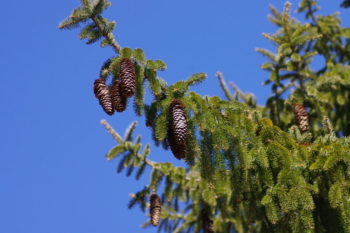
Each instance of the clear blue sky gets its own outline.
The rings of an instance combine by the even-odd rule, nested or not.
[[[0,50],[0,233],[117,233],[156,232],[152,227],[142,231],[139,227],[147,218],[138,208],[127,210],[128,194],[141,189],[148,181],[148,175],[139,181],[115,173],[116,161],[106,161],[103,154],[116,144],[99,123],[102,118],[106,119],[121,133],[136,118],[140,123],[136,133],[143,134],[143,142],[150,142],[150,131],[144,127],[144,119],[135,117],[131,110],[110,117],[104,114],[93,94],[92,84],[104,59],[113,55],[112,49],[86,45],[78,39],[78,31],[59,31],[56,25],[78,5],[78,0],[46,1],[42,0],[26,1],[10,1],[0,0],[2,12],[0,16],[1,27]],[[179,0],[175,1],[153,0],[112,0],[112,6],[106,13],[107,18],[117,21],[116,37],[122,46],[143,48],[149,58],[164,60],[168,65],[168,70],[160,75],[170,83],[183,79],[196,72],[208,73],[208,80],[196,90],[203,94],[222,95],[215,77],[215,71],[222,71],[226,79],[234,81],[242,90],[255,93],[262,105],[269,93],[269,88],[260,86],[268,75],[258,68],[265,59],[253,50],[257,47],[272,48],[270,43],[261,37],[261,32],[274,32],[275,28],[267,21],[268,4],[271,3],[281,9],[285,1],[273,0],[234,1],[230,0]],[[324,12],[342,11],[345,24],[349,22],[349,13],[339,8],[340,0],[320,2]],[[172,154],[152,146],[151,158],[158,161],[174,161]],[[292,1],[294,10],[298,1]]]

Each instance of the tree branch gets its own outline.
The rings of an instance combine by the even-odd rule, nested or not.
[[[228,100],[233,101],[234,99],[234,98],[230,92],[225,81],[223,77],[223,74],[221,72],[217,72],[216,75],[219,81],[221,87],[225,95]]]
[[[95,24],[98,28],[102,34],[113,48],[114,49],[116,53],[120,54],[122,48],[121,47],[115,39],[112,33],[110,32],[106,32],[103,28],[100,21],[94,16],[90,18]]]

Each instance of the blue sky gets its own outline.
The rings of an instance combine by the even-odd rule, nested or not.
[[[110,117],[103,112],[93,94],[92,85],[102,62],[114,54],[111,48],[102,49],[98,45],[88,46],[78,40],[78,31],[59,31],[56,25],[78,5],[78,0],[46,1],[42,0],[26,1],[1,1],[2,12],[0,19],[2,26],[0,41],[0,217],[0,232],[9,233],[115,233],[156,232],[151,228],[143,230],[138,227],[147,219],[139,209],[127,210],[128,194],[143,188],[149,179],[147,174],[139,181],[115,173],[117,161],[106,161],[104,155],[115,143],[99,123],[102,118],[107,119],[117,131],[123,133],[128,124],[135,120],[140,122],[137,133],[142,134],[145,143],[150,141],[150,131],[144,127],[144,119],[136,117],[131,110]],[[267,20],[269,2],[281,9],[285,1],[275,0],[237,1],[227,0],[212,1],[208,0],[177,1],[147,0],[130,0],[122,1],[112,0],[112,6],[104,16],[117,21],[116,37],[122,46],[143,48],[147,56],[152,59],[163,59],[168,65],[168,70],[160,75],[170,83],[183,79],[198,71],[208,73],[208,79],[196,89],[202,94],[223,96],[215,77],[215,71],[222,71],[227,81],[234,81],[242,90],[255,93],[262,105],[269,94],[269,88],[260,86],[268,74],[260,70],[259,66],[265,59],[253,50],[257,47],[273,47],[261,36],[261,32],[274,32],[275,28]],[[322,11],[327,13],[341,10],[344,23],[349,22],[349,13],[339,8],[340,1],[321,1]],[[151,160],[175,162],[178,166],[184,164],[174,160],[170,152],[152,147]],[[295,11],[297,1],[291,1]]]

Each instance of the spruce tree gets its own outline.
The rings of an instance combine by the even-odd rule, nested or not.
[[[107,114],[113,114],[115,108],[119,112],[127,108],[127,98],[133,98],[136,116],[145,116],[146,124],[152,129],[154,143],[171,150],[175,157],[185,162],[183,167],[166,162],[155,162],[150,159],[150,144],[142,145],[140,135],[132,141],[136,123],[131,123],[123,138],[103,119],[103,124],[118,144],[107,152],[107,160],[120,158],[118,170],[126,168],[128,176],[135,172],[136,179],[140,178],[147,167],[152,169],[150,183],[131,197],[129,208],[138,205],[150,216],[144,226],[152,225],[158,227],[159,232],[214,232],[218,233],[239,232],[291,232],[300,233],[309,232],[350,233],[350,98],[350,28],[343,28],[338,14],[325,15],[318,14],[318,2],[314,0],[302,0],[296,9],[298,15],[306,18],[301,21],[290,15],[291,4],[287,2],[284,9],[280,11],[271,6],[269,20],[279,28],[276,33],[262,35],[276,46],[275,52],[260,48],[256,50],[268,59],[260,68],[270,73],[265,83],[271,85],[272,93],[264,106],[257,106],[254,95],[241,92],[238,87],[231,83],[234,92],[230,91],[221,72],[216,75],[227,100],[214,96],[202,96],[190,90],[190,87],[203,81],[208,75],[198,72],[187,79],[169,85],[157,74],[166,68],[164,61],[147,59],[142,49],[121,48],[112,34],[116,23],[105,18],[101,15],[111,4],[106,0],[81,0],[81,6],[73,10],[70,16],[59,25],[59,29],[71,29],[81,26],[80,38],[91,44],[100,41],[102,47],[110,46],[115,52],[113,57],[104,61],[94,86],[95,94]],[[317,56],[324,59],[320,69],[312,69],[312,61]],[[144,100],[145,88],[149,88],[154,99],[149,103]],[[347,0],[340,4],[344,7],[350,6]]]

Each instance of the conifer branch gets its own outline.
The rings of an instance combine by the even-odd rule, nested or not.
[[[102,23],[97,16],[92,16],[90,18],[98,28],[99,30],[106,39],[108,42],[113,48],[117,54],[120,54],[122,48],[121,47],[117,41],[116,41],[112,32],[108,32],[104,30]]]
[[[144,163],[148,165],[153,168],[154,168],[157,163],[148,159],[146,159],[139,154],[137,152],[136,156],[143,161],[144,161]]]
[[[235,95],[239,98],[245,103],[249,106],[252,107],[256,107],[256,99],[254,94],[250,93],[244,94],[238,87],[235,83],[231,81],[229,84],[234,89],[235,93]]]
[[[124,142],[124,141],[120,135],[113,129],[107,121],[103,119],[100,123],[101,123],[112,136],[119,144],[123,144]]]
[[[311,1],[307,1],[308,14],[311,18],[314,24],[317,25],[317,20],[314,14],[314,10],[313,12]]]
[[[284,10],[282,19],[283,25],[286,35],[290,38],[290,17],[289,12],[291,7],[291,3],[287,1],[284,6]]]
[[[113,128],[106,120],[101,120],[101,123],[106,129],[113,137],[119,144],[124,144],[125,142],[124,140]],[[156,163],[148,159],[145,159],[141,154],[137,153],[135,153],[135,156],[142,161],[148,165],[152,167],[154,167]],[[135,127],[137,123],[134,122],[130,125],[129,130]],[[131,135],[127,136],[130,137],[130,136]]]
[[[232,87],[239,97],[240,97],[246,101],[245,95],[243,94],[236,84],[232,81],[229,83],[231,87]]]
[[[332,40],[327,33],[324,32],[321,26],[320,26],[318,21],[314,13],[314,10],[312,9],[312,5],[310,1],[307,1],[307,3],[308,15],[311,17],[313,25],[317,27],[317,28],[321,33],[324,38],[328,41],[332,41]],[[341,41],[337,40],[334,41],[334,42],[337,49],[339,49],[339,51],[342,51],[344,55],[343,56],[350,58],[350,56],[348,52],[344,47]]]
[[[233,101],[234,99],[234,98],[231,94],[224,79],[223,74],[221,72],[217,72],[216,75],[219,81],[221,87],[225,95],[228,100]]]
[[[90,33],[81,33],[83,37],[93,42],[103,36],[119,56],[112,59],[113,67],[106,63],[101,73],[104,78],[112,74],[117,76],[121,58],[129,59],[136,65],[138,90],[142,91],[145,78],[150,85],[151,92],[155,97],[151,105],[145,104],[143,97],[138,97],[140,108],[144,106],[148,123],[151,127],[155,142],[169,149],[168,127],[170,122],[168,115],[172,111],[174,125],[172,129],[178,131],[178,139],[185,142],[192,159],[188,168],[176,167],[172,164],[152,161],[146,157],[151,153],[148,143],[140,154],[141,145],[141,135],[132,142],[132,135],[136,124],[131,124],[123,139],[104,119],[100,122],[118,143],[107,154],[108,161],[122,155],[118,168],[118,173],[127,167],[127,177],[131,174],[134,168],[139,168],[136,179],[140,177],[147,166],[152,168],[151,182],[143,190],[132,196],[130,208],[137,202],[144,211],[147,206],[147,197],[162,187],[162,179],[166,177],[164,192],[164,210],[162,214],[157,210],[155,216],[165,218],[160,224],[159,231],[180,232],[193,229],[199,232],[203,227],[198,216],[205,205],[212,211],[208,215],[206,229],[211,229],[211,219],[215,216],[216,232],[231,232],[235,227],[237,232],[286,232],[286,229],[295,229],[296,233],[326,231],[319,229],[318,225],[327,226],[329,215],[339,230],[326,229],[327,232],[339,232],[343,229],[350,229],[348,206],[349,195],[348,188],[348,179],[350,159],[349,152],[350,138],[336,138],[330,120],[336,123],[334,127],[341,127],[349,117],[334,117],[333,112],[342,116],[346,114],[348,104],[347,100],[349,87],[347,80],[350,68],[342,63],[333,65],[328,75],[314,74],[310,71],[306,53],[315,51],[314,41],[317,37],[314,31],[307,26],[296,23],[289,15],[290,2],[286,4],[282,15],[273,8],[273,22],[281,28],[276,34],[264,34],[278,46],[278,56],[264,49],[256,49],[271,60],[263,65],[265,70],[271,71],[269,83],[273,83],[272,88],[274,95],[269,99],[260,116],[257,111],[251,111],[249,102],[253,99],[252,95],[242,93],[234,83],[229,83],[235,91],[232,95],[221,73],[216,74],[225,95],[230,101],[215,97],[202,96],[193,92],[189,93],[189,86],[204,80],[205,74],[201,73],[195,74],[186,81],[180,81],[168,87],[157,75],[157,71],[165,69],[165,63],[158,60],[146,60],[142,50],[122,49],[115,40],[111,31],[112,25],[99,15],[104,7],[103,0],[95,1],[99,6],[92,9],[90,0],[82,0],[88,11],[96,12],[87,17],[93,21]],[[324,119],[324,127],[328,135],[318,137],[309,133],[300,134],[308,128],[309,122],[305,109],[301,106],[295,110],[298,126],[291,127],[288,134],[285,129],[290,127],[293,113],[290,103],[290,96],[285,100],[281,95],[294,84],[297,90],[291,94],[299,98],[307,96],[307,103],[310,108],[310,116],[316,118],[320,107],[331,106],[330,118]],[[325,46],[326,52],[341,56],[344,51],[330,46]],[[310,131],[316,131],[320,121],[312,120],[310,124]],[[320,205],[331,205],[332,212],[325,210],[325,214],[319,211]],[[183,108],[168,108],[175,100],[180,100]],[[262,113],[266,117],[277,119],[274,123],[268,118],[262,119]],[[330,86],[328,76],[335,77]],[[153,225],[158,225],[158,219],[154,219]],[[233,100],[239,97],[243,103]],[[163,221],[167,227],[162,228]],[[300,86],[295,85],[300,80]],[[186,127],[186,133],[181,132]],[[339,104],[341,111],[337,109]]]

